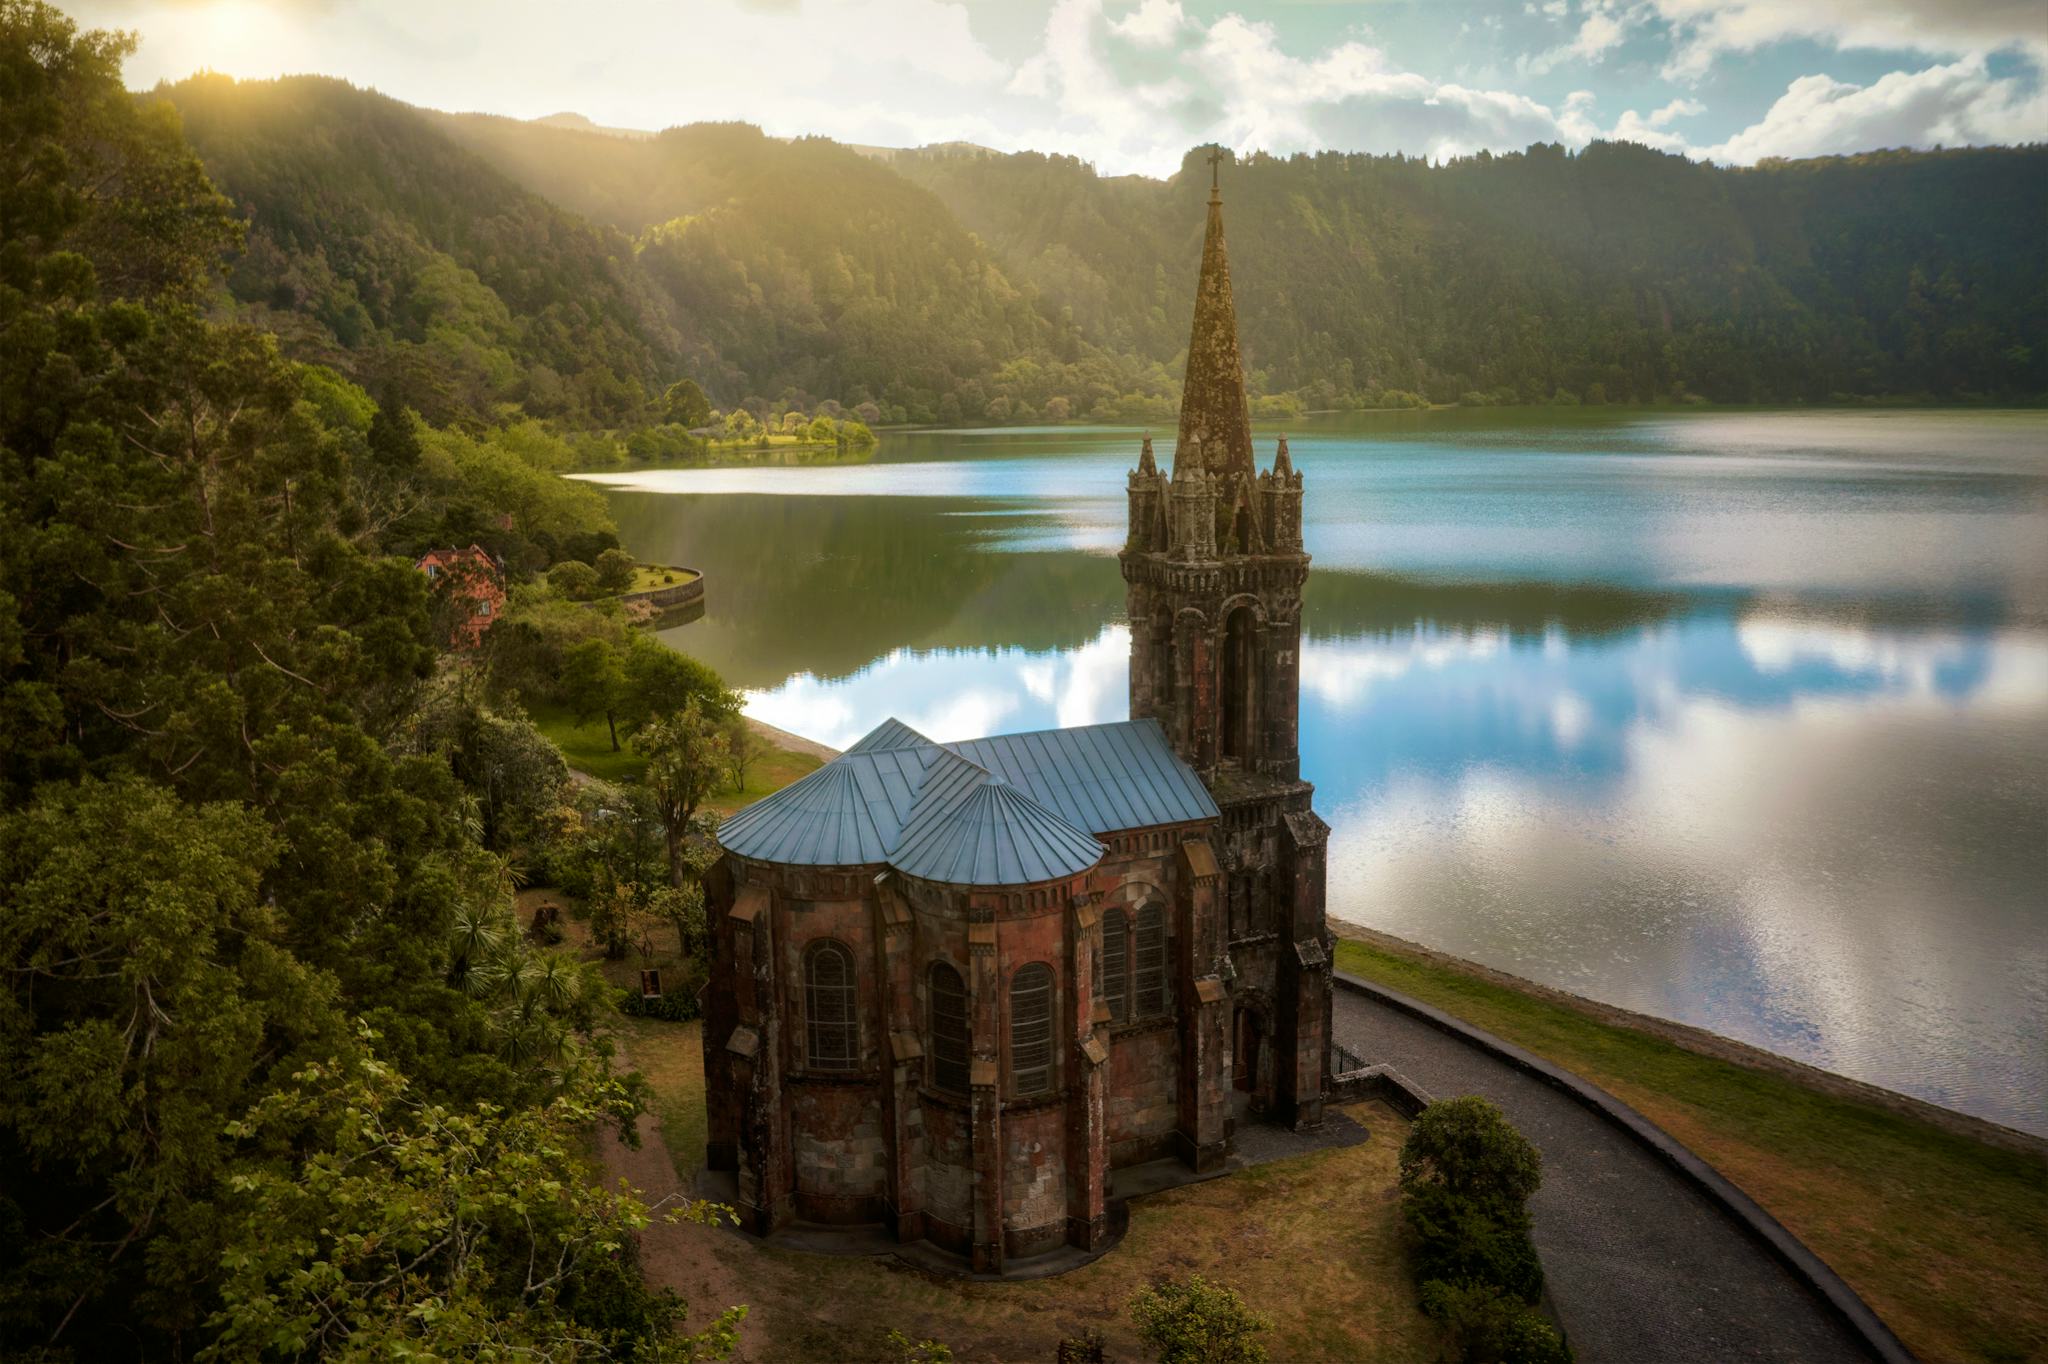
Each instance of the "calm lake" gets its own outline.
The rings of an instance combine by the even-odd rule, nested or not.
[[[1332,828],[1330,913],[1595,998],[1685,1022],[2036,1133],[2048,1133],[2048,414],[1591,411],[1364,414],[1291,424],[1291,451],[1305,478],[1310,553],[1301,696],[1302,767]],[[1124,717],[1127,637],[1117,565],[1135,431],[1064,428],[888,435],[869,464],[601,473],[630,551],[707,572],[707,615],[663,637],[721,670],[762,720],[841,747],[891,713],[939,740]]]

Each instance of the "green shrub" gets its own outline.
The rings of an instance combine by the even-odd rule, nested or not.
[[[891,1328],[887,1333],[885,1344],[890,1364],[950,1364],[953,1358],[950,1348],[941,1342],[930,1338],[913,1341],[899,1329]]]
[[[622,593],[633,585],[637,565],[633,556],[623,549],[613,548],[602,552],[596,561],[595,573],[598,586],[607,593]]]
[[[1265,1364],[1269,1354],[1257,1336],[1271,1327],[1270,1320],[1248,1308],[1234,1290],[1196,1275],[1183,1280],[1167,1280],[1139,1292],[1130,1299],[1130,1309],[1138,1324],[1140,1338],[1157,1350],[1159,1364]]]
[[[679,1023],[694,1021],[699,1016],[694,991],[688,992],[670,988],[664,982],[664,994],[653,998],[645,998],[634,988],[622,988],[619,1009],[621,1014],[631,1017],[641,1017]]]
[[[1403,1213],[1413,1239],[1411,1258],[1417,1280],[1482,1285],[1532,1303],[1540,1296],[1543,1282],[1542,1264],[1529,1233],[1526,1213],[1504,1216],[1438,1185],[1420,1185],[1404,1197]]]
[[[1494,1104],[1473,1095],[1431,1103],[1417,1118],[1399,1155],[1400,1185],[1405,1194],[1430,1185],[1439,1186],[1510,1222],[1518,1219],[1541,1182],[1541,1156]]]
[[[577,560],[566,560],[555,565],[548,571],[548,580],[557,591],[574,600],[585,600],[594,595],[599,585],[598,573],[590,565]]]
[[[1527,1304],[1484,1285],[1460,1285],[1437,1280],[1424,1283],[1420,1303],[1425,1314],[1443,1323],[1457,1346],[1459,1364],[1569,1364],[1574,1355],[1560,1333],[1542,1314]]]

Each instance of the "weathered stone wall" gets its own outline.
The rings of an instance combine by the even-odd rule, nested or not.
[[[1001,1119],[1007,1158],[1004,1169],[1005,1253],[1011,1256],[1026,1256],[1056,1247],[1066,1239],[1066,1179],[1065,1100],[1057,1097],[1028,1107],[1007,1107]]]
[[[1107,1108],[1109,1156],[1113,1168],[1171,1155],[1179,1114],[1179,1036],[1175,1019],[1169,1018],[1135,1025],[1115,1032],[1110,1048]]]
[[[887,1204],[887,1154],[878,1089],[872,1081],[821,1081],[814,1078],[788,1084],[798,1214],[807,1219],[824,1223],[880,1221]]]
[[[970,1114],[965,1105],[936,1100],[927,1096],[921,1104],[925,1139],[925,1158],[922,1170],[924,1209],[928,1237],[938,1243],[964,1253],[972,1237],[974,1177]]]

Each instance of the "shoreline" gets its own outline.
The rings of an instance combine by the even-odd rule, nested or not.
[[[1865,1103],[1934,1126],[1951,1134],[2024,1155],[2048,1158],[2048,1138],[2033,1134],[1806,1063],[1698,1027],[1598,1001],[1333,916],[1329,921],[1334,934],[1463,974],[1568,1009],[1595,1022],[1637,1031],[1695,1054],[1778,1076],[1833,1098]]]

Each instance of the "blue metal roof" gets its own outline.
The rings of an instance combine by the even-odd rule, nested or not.
[[[1027,884],[1072,875],[1093,865],[1103,853],[1096,833],[1217,818],[1218,808],[1197,775],[1171,749],[1156,721],[1144,720],[1010,735],[939,745],[891,718],[816,773],[735,813],[718,831],[721,845],[742,856],[797,865],[887,865],[926,879],[973,885]]]
[[[1197,774],[1173,752],[1157,720],[1145,719],[988,737],[947,745],[954,752],[1030,792],[1033,797],[1076,827],[1095,833],[1217,818],[1221,812]]]
[[[1074,828],[1014,786],[998,778],[983,778],[961,799],[949,801],[943,814],[910,830],[890,863],[900,871],[931,881],[980,886],[1036,883],[1077,874],[1095,865],[1105,853],[1102,843]]]

